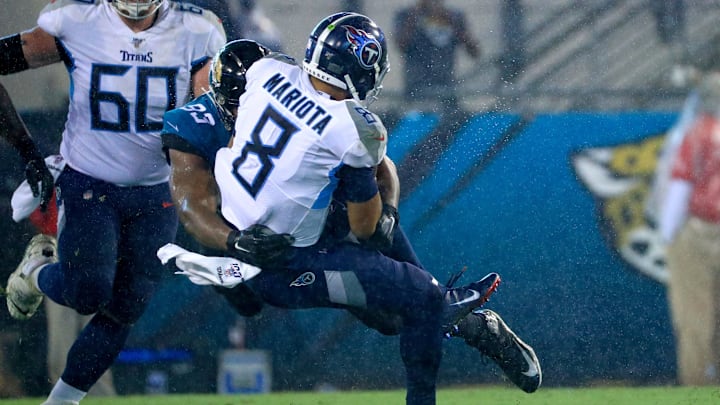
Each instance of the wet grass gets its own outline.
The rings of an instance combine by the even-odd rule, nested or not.
[[[472,387],[474,388],[443,389],[438,392],[438,405],[477,405],[482,404],[537,405],[675,405],[720,404],[720,387],[647,387],[569,388],[542,388],[534,394],[526,394],[514,388],[498,387]],[[82,405],[186,405],[191,404],[208,405],[373,405],[404,404],[404,390],[395,391],[372,391],[314,392],[285,392],[257,395],[197,395],[125,396],[110,398],[89,397],[82,401]],[[40,398],[0,399],[0,405],[36,405],[45,400]]]

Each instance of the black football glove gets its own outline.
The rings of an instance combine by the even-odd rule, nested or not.
[[[278,234],[274,232],[267,227],[262,225],[254,225],[244,230],[234,230],[228,235],[227,246],[228,250],[231,255],[246,263],[260,267],[280,264],[284,260],[286,255],[290,252],[290,248],[295,238],[288,234]]]
[[[382,251],[384,251],[392,247],[395,232],[399,224],[399,214],[397,209],[391,205],[383,204],[383,208],[382,213],[377,223],[375,232],[368,240],[364,241],[363,245]]]
[[[45,211],[52,198],[54,189],[54,178],[41,157],[37,157],[29,160],[26,165],[25,170],[25,175],[34,197],[40,197],[40,207],[43,212]]]

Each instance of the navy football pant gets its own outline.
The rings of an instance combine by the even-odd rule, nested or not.
[[[86,392],[112,363],[122,348],[132,325],[144,312],[160,280],[164,268],[156,257],[157,250],[165,244],[173,241],[177,228],[177,215],[173,206],[167,183],[151,186],[121,187],[92,178],[67,167],[56,181],[58,189],[58,206],[62,213],[59,226],[58,252],[59,262],[42,268],[38,280],[40,289],[53,301],[73,308],[80,314],[97,314],[82,332],[69,352],[67,365],[62,377],[64,381]]]
[[[385,255],[397,261],[410,263],[417,267],[424,269],[424,268],[411,245],[409,240],[402,227],[398,226],[393,236],[393,245],[384,252]]]
[[[370,310],[355,307],[348,309],[353,315],[367,326],[385,335],[396,335],[400,333],[402,326],[402,318],[396,314],[391,313],[376,309]],[[419,268],[424,269],[401,226],[395,230],[392,246],[382,253],[394,260],[402,262],[407,262]]]
[[[376,251],[351,243],[342,243],[331,246],[316,245],[304,248],[295,248],[287,263],[282,268],[265,270],[247,283],[268,303],[281,308],[306,308],[323,307],[348,309],[370,315],[397,316],[401,319],[400,338],[400,350],[407,374],[407,402],[413,404],[434,404],[436,379],[441,357],[442,341],[442,317],[444,288],[426,271],[408,262],[396,261]]]
[[[262,299],[246,285],[242,284],[230,289],[215,286],[216,291],[223,296],[239,315],[250,317],[256,315],[262,310],[263,304]],[[402,326],[402,319],[395,314],[385,312],[377,309],[369,312],[366,308],[352,307],[347,309],[367,326],[385,335],[398,335]],[[410,263],[419,268],[423,268],[402,227],[398,227],[395,232],[392,246],[385,251],[385,255],[397,261]],[[320,242],[325,247],[339,242],[327,231]],[[220,252],[209,252],[210,255],[223,254]]]

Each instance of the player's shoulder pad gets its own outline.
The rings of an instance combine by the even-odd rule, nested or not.
[[[292,65],[297,65],[294,59],[284,54],[276,52],[271,52],[260,59],[259,59],[252,64],[248,69],[254,71],[257,69],[262,69],[268,66],[277,66],[273,64],[278,62],[283,64]]]
[[[263,70],[261,71],[280,69],[284,69],[288,66],[298,66],[294,59],[284,54],[275,52],[271,52],[268,54],[254,62],[248,69],[246,76],[248,80],[255,75],[259,68]]]
[[[297,65],[297,63],[295,59],[285,54],[278,52],[271,52],[264,58],[275,60],[284,63],[292,65]]]
[[[51,1],[47,4],[45,6],[39,14],[44,14],[50,12],[55,11],[71,6],[85,7],[92,6],[96,7],[101,5],[102,0],[54,0],[56,1]]]
[[[368,151],[374,160],[378,162],[381,160],[385,153],[387,145],[387,130],[379,117],[353,100],[349,100],[346,104],[348,108],[349,114],[352,119],[360,140],[363,145]]]
[[[164,112],[163,120],[163,126],[162,133],[171,133],[178,134],[180,131],[180,124],[184,119],[184,118],[187,113],[179,108],[178,108]]]
[[[213,118],[217,118],[209,109],[212,102],[209,93],[205,93],[190,101],[184,105],[168,111],[164,113],[163,120],[164,126],[162,132],[176,133],[184,137],[197,133],[202,133],[204,129],[199,129],[203,125],[192,116],[197,114],[197,111],[204,111],[206,116],[212,115]]]
[[[161,137],[162,145],[164,150],[173,149],[183,152],[194,154],[199,156],[203,156],[202,152],[195,146],[193,136],[197,133],[201,133],[189,118],[189,113],[181,108],[176,108],[165,112],[163,120],[163,127],[161,131]],[[169,162],[169,156],[167,156]]]
[[[174,12],[181,13],[182,20],[186,27],[193,31],[205,31],[210,27],[225,34],[224,28],[222,24],[222,20],[213,12],[211,10],[200,7],[193,4],[179,1],[168,1],[173,13]]]

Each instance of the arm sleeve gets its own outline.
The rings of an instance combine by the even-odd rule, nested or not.
[[[170,133],[162,133],[161,137],[162,139],[163,150],[167,151],[169,149],[174,149],[179,151],[196,155],[203,157],[203,153],[197,148],[189,142],[176,134]]]
[[[358,203],[368,201],[378,193],[378,187],[375,178],[375,172],[373,168],[355,168],[347,166],[343,166],[337,174],[340,179],[340,183],[336,195],[341,201],[357,202]]]

